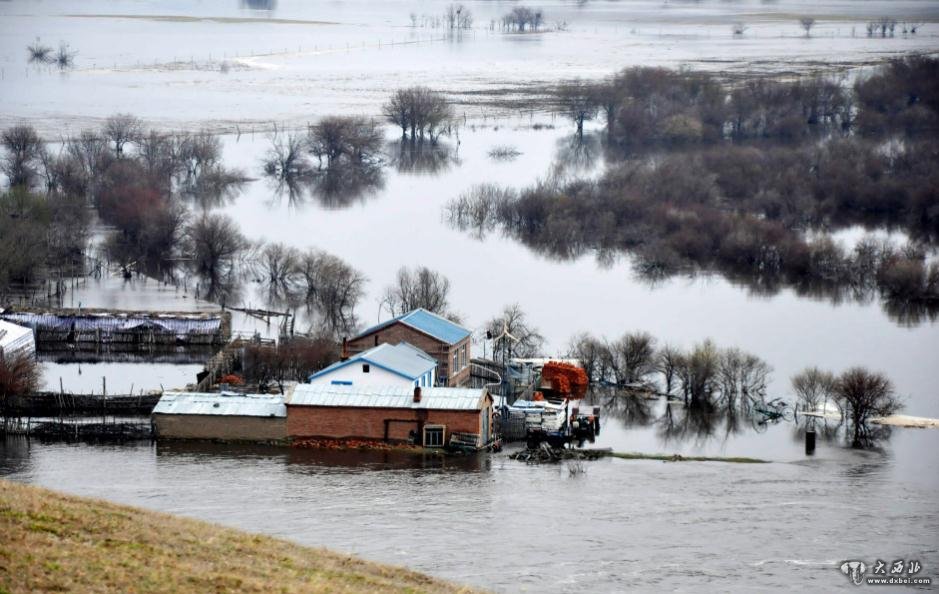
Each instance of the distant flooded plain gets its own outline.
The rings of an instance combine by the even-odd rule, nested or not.
[[[476,333],[473,355],[490,353],[482,325],[505,305],[517,302],[546,339],[545,355],[564,355],[570,337],[581,330],[612,339],[627,331],[647,331],[664,343],[686,348],[707,338],[754,353],[773,366],[768,395],[791,399],[790,376],[811,365],[837,372],[858,364],[887,374],[905,400],[904,414],[939,417],[939,326],[933,316],[913,323],[889,314],[880,303],[805,296],[788,289],[760,294],[716,275],[676,276],[652,284],[638,279],[627,255],[603,259],[592,252],[567,261],[548,257],[497,233],[480,238],[447,224],[445,204],[484,181],[520,189],[547,176],[595,175],[605,167],[598,141],[575,147],[569,122],[501,104],[532,86],[578,76],[598,77],[632,64],[682,66],[732,74],[746,67],[775,72],[857,69],[884,57],[911,51],[937,51],[935,2],[542,2],[552,27],[568,29],[521,37],[488,30],[487,24],[507,10],[507,3],[469,2],[478,24],[466,37],[445,39],[434,28],[410,27],[410,16],[441,13],[445,2],[231,2],[185,4],[152,2],[0,2],[0,127],[23,120],[51,138],[89,126],[118,111],[130,111],[162,130],[221,130],[226,164],[253,179],[222,203],[189,205],[231,215],[247,237],[335,253],[368,277],[366,296],[355,311],[362,325],[386,318],[379,297],[400,266],[426,265],[451,279],[451,306]],[[670,426],[662,402],[638,410],[619,400],[598,399],[604,415],[598,446],[624,451],[759,457],[773,462],[755,465],[606,459],[584,466],[529,466],[500,454],[455,459],[209,445],[73,445],[9,439],[0,443],[0,477],[199,518],[357,554],[502,592],[617,592],[630,589],[716,590],[785,588],[852,589],[836,566],[846,559],[917,559],[935,580],[939,569],[939,430],[895,429],[871,451],[851,451],[840,434],[821,439],[815,457],[804,456],[802,428],[794,422],[763,426],[718,419],[684,429]],[[296,130],[324,115],[344,112],[377,116],[380,105],[394,87],[431,84],[458,102],[460,118],[432,168],[402,166],[390,144],[380,184],[338,202],[308,194],[293,198],[263,176],[261,164],[274,124]],[[193,381],[200,364],[97,363],[44,362],[45,388],[98,392],[106,376],[109,393],[177,387]],[[195,286],[109,277],[86,280],[66,295],[65,306],[201,311],[218,306],[196,299]],[[63,73],[25,66],[25,46],[37,36],[52,44],[64,39],[80,52],[75,70]],[[864,23],[885,13],[924,24],[918,35],[874,40],[863,35]],[[235,313],[234,330],[276,336],[277,326]],[[238,304],[265,307],[263,290],[249,281]],[[819,19],[811,39],[801,33],[796,18],[806,13]],[[749,30],[741,39],[732,36],[730,23],[742,13]],[[517,150],[514,160],[493,159],[488,153],[501,145]],[[852,227],[835,236],[849,242],[865,231]]]

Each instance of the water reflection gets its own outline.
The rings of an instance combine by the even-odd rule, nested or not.
[[[804,443],[807,429],[813,429],[822,442],[850,451],[850,440],[842,420],[798,415],[794,419],[772,418],[763,414],[745,398],[732,405],[724,403],[698,406],[687,405],[679,399],[652,398],[626,393],[618,388],[591,388],[582,406],[586,408],[597,406],[601,407],[601,423],[604,441],[609,441],[611,430],[619,434],[624,430],[647,434],[655,444],[642,446],[657,452],[672,449],[700,453],[713,450],[715,445],[721,450],[733,440],[747,448],[763,447],[774,439],[760,445],[766,433],[775,428],[784,429],[794,445]],[[872,451],[877,451],[888,443],[891,436],[891,427],[873,424],[870,428],[870,444]]]
[[[443,141],[432,142],[414,142],[408,139],[399,139],[388,143],[386,151],[390,164],[400,173],[435,175],[442,174],[453,166],[460,166],[459,152]]]
[[[239,0],[239,4],[242,9],[265,11],[272,11],[277,8],[277,0]]]
[[[602,160],[604,147],[600,133],[586,133],[581,136],[574,134],[557,140],[557,148],[552,167],[553,175],[564,178],[591,172],[599,169],[602,164]]]
[[[217,462],[226,460],[242,463],[247,460],[262,460],[286,465],[288,471],[300,474],[320,474],[323,470],[353,472],[395,470],[441,470],[461,472],[485,472],[491,470],[492,458],[484,453],[461,456],[447,456],[388,450],[349,450],[310,448],[287,448],[272,446],[189,441],[167,442],[161,441],[156,444],[157,459],[167,462],[180,461],[198,462],[202,460]]]
[[[310,200],[317,202],[321,207],[329,209],[339,209],[346,208],[356,203],[362,203],[379,192],[384,187],[385,179],[380,164],[370,163],[344,163],[333,165],[327,168],[311,171],[302,175],[268,176],[269,187],[276,201],[286,200],[290,208],[300,208]]]

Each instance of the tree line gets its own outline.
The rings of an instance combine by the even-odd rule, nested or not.
[[[647,150],[652,147],[667,147],[712,144],[725,140],[767,140],[795,142],[831,134],[852,132],[876,136],[892,133],[927,136],[934,135],[939,127],[937,104],[939,100],[939,59],[919,55],[892,59],[869,76],[862,76],[850,87],[841,79],[819,75],[791,80],[776,80],[755,75],[725,83],[712,74],[647,67],[632,67],[600,82],[572,81],[553,89],[553,107],[573,121],[580,135],[585,121],[602,118],[610,142],[627,150]]]
[[[669,398],[680,399],[687,409],[708,414],[718,410],[732,416],[739,413],[749,416],[756,406],[765,405],[771,366],[757,356],[735,348],[720,348],[708,339],[685,350],[665,343],[660,347],[654,337],[644,332],[629,332],[610,342],[585,333],[572,337],[568,354],[580,362],[592,384],[639,389],[651,389]],[[838,375],[815,368],[804,369],[790,379],[799,409],[813,412],[826,409],[828,403],[835,405],[848,422],[847,434],[853,448],[870,446],[878,434],[869,424],[873,417],[894,415],[902,406],[891,381],[884,374],[861,367],[853,367]]]

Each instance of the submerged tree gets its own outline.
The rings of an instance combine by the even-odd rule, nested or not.
[[[328,170],[341,164],[365,165],[374,163],[380,155],[383,138],[380,128],[370,119],[354,116],[329,116],[310,127],[308,140],[311,153],[322,163],[325,158],[325,166]]]
[[[558,100],[562,111],[575,125],[578,138],[583,138],[583,129],[585,121],[592,120],[597,114],[599,106],[599,96],[595,85],[578,81],[574,81],[561,86],[558,91]]]
[[[591,384],[606,381],[609,371],[606,361],[606,355],[608,348],[604,341],[593,336],[588,333],[582,333],[572,337],[568,350],[568,356],[577,360],[586,373]]]
[[[835,388],[835,394],[842,402],[851,424],[851,445],[857,449],[870,443],[872,434],[869,425],[871,418],[878,416],[886,416],[894,414],[901,408],[901,401],[896,397],[892,383],[885,375],[859,367],[846,370],[838,379]]]
[[[805,32],[805,36],[809,38],[811,30],[814,26],[816,22],[814,18],[810,17],[803,17],[798,20],[801,27]]]
[[[402,139],[409,136],[412,141],[426,139],[435,142],[444,130],[444,126],[452,118],[452,109],[448,102],[443,95],[426,87],[416,86],[397,90],[383,106],[383,112],[387,121],[402,129]]]
[[[35,129],[28,125],[17,125],[4,130],[0,138],[4,153],[0,165],[0,169],[8,178],[11,187],[21,186],[29,188],[36,178],[38,161],[43,145]]]
[[[831,373],[815,367],[806,369],[791,378],[791,384],[798,400],[802,405],[803,409],[809,411],[823,410],[828,402],[834,397],[838,379]]]
[[[364,287],[367,280],[364,275],[338,257],[316,249],[311,249],[301,255],[297,268],[305,287],[307,305],[321,313],[326,327],[335,335],[344,335],[354,330],[356,323],[355,308],[364,294]]]
[[[103,130],[104,135],[114,146],[114,151],[117,158],[122,158],[124,153],[124,148],[126,144],[136,142],[141,135],[143,125],[140,119],[130,114],[124,113],[109,116],[106,121]]]
[[[655,340],[648,332],[635,332],[625,334],[610,346],[610,364],[618,384],[623,385],[633,385],[642,383],[655,369]]]
[[[247,242],[232,218],[222,214],[210,214],[204,213],[187,227],[185,235],[185,245],[193,272],[205,279],[209,284],[208,292],[210,296],[215,294],[225,282],[230,281],[233,277],[239,257],[247,247]]]
[[[46,64],[54,61],[53,47],[42,44],[40,39],[38,36],[35,41],[26,48],[29,55],[29,61],[32,63],[42,63]]]

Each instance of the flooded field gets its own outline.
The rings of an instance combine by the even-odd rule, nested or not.
[[[401,266],[427,266],[450,279],[450,307],[474,333],[472,356],[492,354],[485,326],[506,304],[517,303],[545,339],[544,356],[565,356],[571,336],[584,331],[609,340],[639,330],[684,350],[709,338],[722,347],[739,347],[772,365],[767,395],[793,401],[790,377],[811,365],[836,372],[860,365],[890,377],[907,415],[939,418],[939,321],[934,309],[912,314],[874,297],[857,299],[786,287],[762,292],[716,273],[679,274],[652,282],[639,278],[631,254],[588,253],[564,260],[498,232],[482,236],[456,228],[447,218],[446,204],[483,182],[520,190],[541,180],[598,177],[615,157],[605,153],[599,122],[587,122],[585,143],[575,142],[572,122],[519,101],[565,79],[603,77],[630,65],[664,66],[712,72],[731,79],[743,73],[794,75],[823,71],[850,79],[889,56],[939,52],[939,3],[925,0],[855,2],[851,0],[540,2],[546,20],[541,33],[504,33],[498,23],[513,2],[469,1],[474,27],[449,36],[436,22],[447,2],[270,0],[34,2],[0,1],[0,129],[15,123],[32,124],[50,143],[126,111],[159,130],[217,132],[225,165],[248,178],[220,200],[184,202],[189,211],[228,214],[248,240],[326,250],[366,276],[367,282],[355,313],[360,328],[388,318],[382,295]],[[893,428],[868,451],[849,450],[842,432],[820,430],[818,452],[806,457],[802,423],[756,424],[745,418],[691,418],[679,406],[595,395],[590,402],[603,408],[603,431],[594,446],[628,453],[762,457],[770,464],[729,464],[606,459],[585,464],[527,465],[502,454],[449,458],[196,444],[82,445],[0,440],[0,476],[329,547],[500,592],[726,591],[809,588],[826,591],[854,588],[836,565],[847,559],[919,560],[927,577],[939,578],[939,431]],[[263,174],[273,129],[296,131],[328,114],[380,116],[381,105],[397,87],[431,85],[452,101],[457,118],[431,152],[414,156],[387,125],[380,173],[356,193],[291,192]],[[80,356],[66,352],[41,359],[43,390],[118,394],[181,387],[194,382],[205,358]],[[200,299],[195,275],[179,274],[176,284],[113,273],[79,282],[64,296],[63,307],[209,312],[220,304]],[[867,232],[898,244],[908,238],[904,229],[835,224],[806,233],[852,246]],[[51,46],[65,41],[77,54],[71,70],[28,65],[25,48],[38,37]],[[248,274],[227,307],[290,309],[267,295],[264,283]],[[278,336],[279,325],[234,311],[231,329],[242,335]],[[918,32],[868,37],[866,23],[886,15]],[[315,330],[301,312],[297,332]],[[806,16],[816,19],[809,35],[798,22]],[[511,159],[491,156],[498,148],[512,149]],[[939,258],[933,243],[926,258]]]
[[[5,2],[0,6],[1,125],[24,118],[53,135],[74,131],[130,107],[136,115],[163,127],[183,129],[206,125],[222,128],[274,122],[303,123],[331,113],[378,114],[380,104],[395,87],[423,83],[447,92],[463,105],[457,111],[480,115],[479,103],[498,104],[543,82],[604,76],[631,65],[680,66],[727,73],[758,69],[777,73],[864,65],[901,52],[935,50],[939,7],[926,0],[857,3],[849,0],[762,2],[664,2],[657,0],[610,2],[536,2],[544,10],[544,33],[505,35],[497,24],[510,5],[500,2],[464,2],[474,16],[474,29],[453,38],[429,21],[442,15],[446,2],[305,2],[301,0],[269,2],[212,1],[193,6],[155,2],[84,2],[80,6],[65,1]],[[37,37],[55,45],[62,39],[78,52],[75,69],[65,74],[25,66],[25,47]],[[923,24],[915,35],[882,39],[866,37],[866,22],[883,16]],[[807,39],[797,20],[806,14],[818,22]],[[732,23],[745,23],[746,34],[733,36]]]

